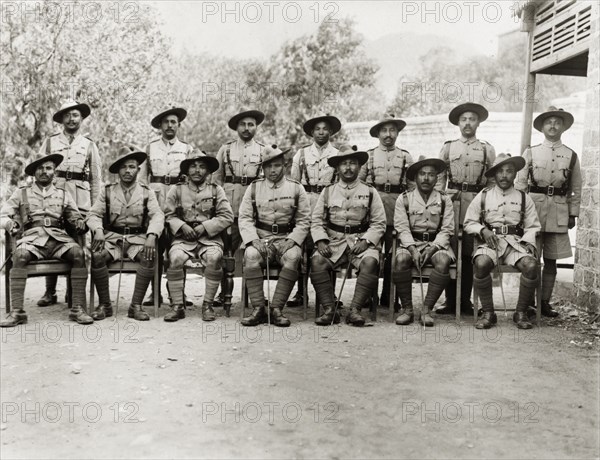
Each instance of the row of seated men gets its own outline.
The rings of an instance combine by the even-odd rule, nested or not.
[[[558,230],[547,223],[563,213],[561,205],[568,199],[568,227],[574,226],[574,213],[578,212],[578,193],[580,196],[580,176],[577,162],[573,165],[574,153],[560,144],[560,136],[573,122],[572,116],[564,111],[551,110],[537,117],[534,126],[545,134],[546,140],[541,153],[537,146],[523,153],[529,164],[524,181],[532,183],[556,182],[562,176],[562,186],[533,186],[531,191],[545,226],[545,230]],[[478,125],[487,118],[487,110],[478,104],[466,103],[458,106],[450,112],[449,120],[461,129],[461,139],[444,144],[440,156],[448,168],[438,176],[438,184],[447,185],[454,209],[461,216],[456,225],[462,221],[469,203],[486,182],[491,159],[496,158],[492,146],[475,138]],[[368,151],[358,175],[376,188],[384,206],[387,224],[385,229],[386,253],[390,253],[388,244],[395,219],[395,209],[400,191],[413,181],[407,178],[408,166],[413,163],[409,153],[395,146],[396,138],[406,123],[390,115],[371,128],[371,136],[380,138],[380,147]],[[229,127],[237,132],[239,139],[224,145],[217,155],[218,162],[212,176],[213,182],[222,184],[236,216],[239,212],[242,199],[250,188],[248,181],[255,178],[266,146],[252,140],[257,127],[265,117],[260,111],[244,111],[229,119]],[[336,176],[329,160],[340,152],[329,143],[329,138],[340,129],[339,119],[331,116],[322,116],[308,120],[303,127],[306,134],[314,139],[314,143],[300,149],[294,157],[291,176],[300,179],[313,209],[325,184],[333,183]],[[188,145],[179,141],[174,135],[186,115],[185,109],[172,108],[152,118],[152,126],[161,130],[163,137],[146,148],[150,161],[141,163],[140,181],[148,182],[166,212],[164,202],[177,176],[172,177],[172,167],[179,167],[188,154],[180,155],[178,144]],[[74,127],[73,118],[89,116],[89,108],[84,104],[67,103],[55,115],[55,120],[64,123],[64,134],[47,139],[42,147],[43,152],[50,153],[55,147],[70,158],[73,149],[76,154],[70,161],[67,171],[57,168],[57,177],[64,179],[57,184],[70,191],[69,187],[85,178],[81,173],[72,170],[72,165],[85,156],[77,149],[69,147],[77,144],[78,136],[72,136]],[[544,238],[544,281],[553,275],[546,270],[557,258],[557,248],[569,248],[559,236],[565,236],[561,222],[566,218],[558,217],[559,232],[549,232],[553,238]],[[554,170],[544,178],[544,168],[536,165],[550,164],[544,158],[547,141],[553,140],[551,151],[552,162],[558,160],[556,175]],[[102,260],[114,259],[118,250],[113,248],[113,254],[106,250],[103,257],[95,257],[92,270],[96,270],[100,280],[104,280]],[[460,308],[469,307],[470,286],[462,291],[468,301],[460,301]],[[86,207],[80,198],[85,187],[76,187],[76,200],[81,208]],[[100,236],[94,239],[95,254],[105,244]],[[241,234],[238,219],[234,217],[233,234]],[[548,315],[555,314],[546,301],[541,306]],[[56,297],[47,285],[47,291],[42,300]],[[473,249],[467,247],[462,256],[470,259]],[[140,253],[126,248],[127,254],[134,259]],[[103,312],[102,303],[93,316],[100,318]],[[545,292],[551,291],[553,279],[543,287]],[[463,283],[469,283],[474,277],[463,274]],[[94,191],[93,179],[86,189]],[[463,265],[466,271],[473,266],[469,262]],[[311,252],[312,240],[308,238],[308,251]],[[565,192],[565,184],[569,185],[570,197]],[[156,176],[157,170],[169,174]],[[384,281],[384,295],[388,292]],[[392,257],[386,257],[386,266]],[[122,241],[117,237],[113,236],[116,242]],[[384,271],[389,276],[391,268]],[[88,170],[93,161],[87,163]],[[254,173],[247,168],[255,168]],[[534,180],[532,169],[536,171]]]

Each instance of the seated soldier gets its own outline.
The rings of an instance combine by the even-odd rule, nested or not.
[[[359,271],[350,313],[346,317],[346,323],[356,326],[363,326],[366,322],[360,311],[369,301],[378,284],[379,254],[380,242],[386,230],[386,216],[381,198],[374,188],[358,179],[361,166],[368,160],[368,154],[347,145],[341,147],[337,155],[328,159],[328,164],[336,169],[339,179],[337,183],[327,186],[321,193],[315,207],[312,218],[311,233],[317,249],[311,259],[311,279],[318,298],[324,307],[324,314],[315,320],[316,325],[327,325],[340,322],[340,316],[335,304],[331,273],[337,268],[351,263]]]
[[[164,320],[168,322],[174,322],[185,317],[184,298],[184,265],[190,258],[198,258],[204,267],[205,287],[202,315],[203,321],[212,321],[216,319],[213,307],[214,299],[222,277],[223,242],[220,233],[232,224],[234,218],[231,206],[222,187],[218,185],[205,182],[208,176],[218,169],[218,159],[196,151],[191,154],[189,158],[182,161],[180,165],[180,173],[188,178],[188,182],[178,184],[169,190],[165,204],[165,217],[174,239],[168,254],[170,266],[167,272],[168,285],[171,298],[171,311],[165,315]]]
[[[529,329],[533,327],[529,321],[527,313],[528,307],[532,304],[538,282],[537,253],[535,242],[541,228],[534,202],[525,192],[516,190],[514,184],[516,173],[526,165],[523,157],[512,157],[508,154],[499,154],[492,167],[485,173],[487,177],[494,177],[497,185],[485,189],[476,196],[468,207],[464,224],[464,231],[479,236],[479,243],[473,255],[474,269],[474,288],[481,301],[483,314],[476,324],[477,329],[486,329],[492,327],[497,321],[493,301],[491,272],[496,265],[503,263],[513,265],[521,272],[519,294],[513,319],[521,329]]]
[[[270,319],[275,326],[286,327],[290,325],[290,320],[283,315],[282,311],[299,276],[298,270],[301,262],[302,251],[301,247],[310,229],[310,203],[304,187],[298,182],[285,176],[285,152],[271,145],[262,152],[262,166],[265,178],[255,180],[246,191],[242,200],[239,211],[239,228],[245,250],[244,257],[244,274],[249,297],[253,310],[249,316],[242,319],[241,323],[245,326],[255,326],[266,322],[268,318],[266,314],[263,281],[263,271],[268,257],[269,264],[278,264],[281,268],[275,291],[270,306]]]
[[[119,176],[119,181],[109,184],[102,188],[98,199],[91,208],[87,221],[89,227],[93,234],[91,268],[99,299],[99,303],[92,315],[95,320],[100,320],[113,315],[109,289],[109,276],[107,263],[128,259],[141,263],[137,270],[133,294],[128,313],[128,317],[143,321],[149,320],[149,316],[142,307],[143,297],[154,275],[154,266],[156,262],[155,244],[164,227],[164,217],[155,194],[148,186],[137,181],[140,166],[147,158],[147,154],[131,145],[119,149],[117,160],[113,162],[108,171]]]
[[[11,310],[5,321],[0,323],[0,327],[10,327],[27,323],[27,316],[24,309],[24,294],[27,278],[26,266],[30,261],[52,259],[62,259],[72,264],[71,276],[72,288],[72,306],[68,318],[81,324],[91,324],[94,320],[85,312],[86,304],[86,286],[88,274],[86,269],[83,249],[65,232],[65,224],[71,225],[77,233],[82,234],[88,230],[72,196],[61,187],[53,184],[55,169],[63,160],[63,156],[59,154],[50,154],[30,163],[25,169],[26,174],[34,177],[34,183],[16,189],[10,198],[2,207],[0,214],[0,226],[14,236],[22,231],[22,236],[16,241],[16,250],[12,253],[13,267],[10,271]]]
[[[445,162],[438,159],[425,159],[410,166],[407,171],[407,179],[416,182],[416,189],[410,192],[405,192],[396,200],[394,224],[400,240],[400,247],[396,256],[396,267],[393,275],[397,290],[400,297],[403,310],[396,320],[397,325],[406,325],[412,323],[414,319],[412,300],[412,265],[420,270],[430,261],[434,269],[429,279],[427,293],[421,311],[420,323],[430,327],[435,324],[430,314],[440,296],[450,281],[449,270],[450,264],[456,259],[449,241],[454,233],[454,214],[451,198],[434,189],[439,174],[447,168]]]

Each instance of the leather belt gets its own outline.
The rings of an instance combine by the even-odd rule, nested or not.
[[[319,193],[319,194],[328,186],[326,185],[322,185],[316,184],[318,185],[312,185],[304,184],[305,191],[309,193]]]
[[[528,193],[539,193],[544,194],[548,196],[567,196],[567,190],[562,188],[562,186],[559,188],[552,186],[543,187],[537,186],[529,186]]]
[[[470,184],[466,182],[461,183],[453,182],[449,182],[448,184],[448,188],[459,190],[465,192],[478,193],[486,187],[484,185]]]
[[[151,175],[150,178],[150,183],[160,183],[166,185],[176,184],[180,182],[180,177],[178,176],[157,176]]]
[[[286,234],[291,232],[295,228],[295,224],[291,223],[287,224],[278,224],[276,223],[270,224],[257,221],[254,225],[259,229],[269,231],[274,234]]]
[[[434,241],[438,233],[436,232],[411,232],[413,238],[422,242],[430,242]]]
[[[240,184],[244,186],[246,186],[252,183],[253,181],[257,179],[257,177],[239,176],[226,176],[224,182],[227,183]]]
[[[327,222],[327,227],[332,230],[343,233],[348,234],[352,234],[363,233],[367,231],[369,227],[369,223],[362,223],[358,225],[350,226],[352,225],[337,225],[331,222]]]
[[[512,235],[523,236],[524,232],[523,228],[519,226],[515,225],[504,225],[495,227],[491,226],[486,226],[491,230],[498,235]]]
[[[88,175],[82,172],[78,172],[64,171],[60,170],[62,171],[56,171],[55,173],[56,177],[63,178],[67,180],[89,181]]]
[[[109,231],[117,233],[124,235],[135,234],[139,234],[146,233],[147,229],[146,227],[124,227],[110,226],[106,229]]]
[[[375,189],[382,192],[389,193],[401,193],[405,190],[404,186],[400,185],[395,185],[387,183],[388,184],[374,184]]]
[[[32,228],[39,227],[43,227],[58,228],[62,229],[64,228],[62,220],[56,219],[55,218],[45,217],[46,218],[33,220],[29,222],[24,225],[25,230],[28,230]]]

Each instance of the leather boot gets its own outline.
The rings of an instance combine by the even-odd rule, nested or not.
[[[516,324],[518,329],[531,329],[533,326],[529,319],[527,312],[523,311],[516,311],[513,316],[513,320]]]
[[[421,315],[419,320],[420,324],[425,326],[426,327],[433,327],[434,325],[434,321],[430,314],[432,310],[428,307],[424,305],[422,309]]]
[[[291,323],[289,319],[283,315],[282,309],[280,308],[272,308],[270,312],[270,314],[271,324],[272,324],[278,327],[289,327]]]
[[[497,317],[495,313],[486,310],[478,320],[476,324],[476,329],[488,329],[490,328],[497,323]]]
[[[223,290],[217,294],[213,302],[213,307],[216,308],[222,308],[224,304],[224,295]]]
[[[204,302],[202,306],[202,320],[207,322],[216,320],[216,316],[213,308],[211,304],[207,302]]]
[[[377,289],[378,277],[376,274],[369,274],[361,272],[357,279],[353,299],[351,305],[351,311],[346,317],[346,323],[360,327],[365,324],[365,318],[360,314],[362,307],[369,304],[373,291]]]
[[[203,306],[202,308],[208,304],[212,310],[216,293],[223,277],[223,272],[222,268],[215,269],[213,268],[207,267],[204,272],[205,282],[205,288]]]
[[[329,271],[311,271],[310,275],[312,283],[316,293],[317,301],[321,302],[325,310],[322,316],[315,319],[315,324],[325,326],[332,324],[332,322],[337,325],[340,321],[340,316],[337,310],[334,315],[335,305],[334,294]]]
[[[144,307],[140,304],[132,304],[129,306],[128,313],[128,317],[140,321],[148,321],[150,318],[148,314],[143,308]],[[143,295],[142,293],[142,297],[143,299]]]
[[[45,277],[45,281],[46,287],[44,295],[38,300],[37,305],[41,307],[49,306],[57,303],[57,298],[56,289],[58,277],[55,275],[50,275]]]
[[[411,324],[414,320],[414,314],[412,300],[412,272],[409,268],[404,270],[396,270],[393,274],[393,280],[396,286],[397,295],[399,296],[402,307],[400,314],[396,319],[396,325],[406,325]]]
[[[109,276],[108,269],[105,265],[97,268],[92,267],[91,272],[99,299],[99,303],[91,315],[94,320],[102,320],[113,315],[113,313],[111,304],[109,288]]]
[[[541,311],[542,316],[554,318],[554,317],[558,317],[559,315],[558,311],[554,310],[548,300],[542,300]]]
[[[23,308],[24,302],[24,295],[27,278],[27,269],[12,268],[9,273],[11,304],[11,312],[9,313],[4,321],[0,322],[0,327],[13,327],[19,324],[27,324],[27,316]]]
[[[175,304],[171,306],[171,311],[164,315],[164,321],[169,322],[175,322],[179,320],[180,319],[184,319],[185,317],[185,308],[183,304]]]
[[[351,310],[346,317],[346,323],[356,327],[360,327],[364,326],[365,322],[365,318],[361,315],[361,310],[355,307],[352,307]]]
[[[91,315],[94,321],[106,319],[104,318],[113,316],[113,311],[112,304],[109,303],[108,305],[100,304],[96,307],[95,308]]]
[[[303,305],[303,301],[305,293],[304,292],[304,284],[299,282],[297,286],[297,290],[295,294],[286,304],[287,307],[298,307]]]
[[[428,310],[427,314],[431,320],[431,327],[433,324],[433,320],[429,314],[429,312],[432,312],[436,302],[444,291],[450,281],[450,275],[442,273],[434,269],[429,279],[427,292],[424,301],[424,306]]]
[[[0,322],[0,328],[9,327],[14,327],[20,324],[26,324],[28,319],[28,318],[24,310],[20,309],[13,309],[6,317],[4,321]]]
[[[86,313],[86,287],[88,276],[88,272],[86,268],[71,268],[72,300],[72,307],[69,314],[69,319],[80,324],[89,324],[93,323],[93,318]]]
[[[528,279],[521,275],[520,278],[519,294],[517,300],[516,311],[513,316],[513,320],[519,329],[530,329],[533,327],[529,320],[528,313],[529,307],[533,302],[535,294],[535,289],[538,284],[538,278],[532,280]]]
[[[252,312],[249,316],[245,317],[240,321],[243,326],[255,326],[266,323],[268,318],[267,317],[266,311],[264,306],[259,306],[254,308]]]

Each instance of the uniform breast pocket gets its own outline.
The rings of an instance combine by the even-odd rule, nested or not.
[[[396,168],[400,169],[404,167],[405,163],[405,159],[402,157],[394,157],[392,160],[392,164],[394,168]]]
[[[366,216],[368,207],[368,198],[359,197],[361,198],[352,198],[352,206],[350,210],[351,214],[352,214],[351,218],[358,220],[362,220]]]
[[[213,206],[212,199],[206,199],[208,200],[203,200],[200,204],[200,208],[203,213],[209,213],[213,210]]]
[[[462,152],[456,152],[450,151],[449,155],[449,159],[451,162],[455,162],[461,160],[462,156]]]
[[[332,216],[332,217],[341,216],[343,213],[343,200],[341,199],[334,199],[329,201],[328,205],[329,207],[329,211]]]

